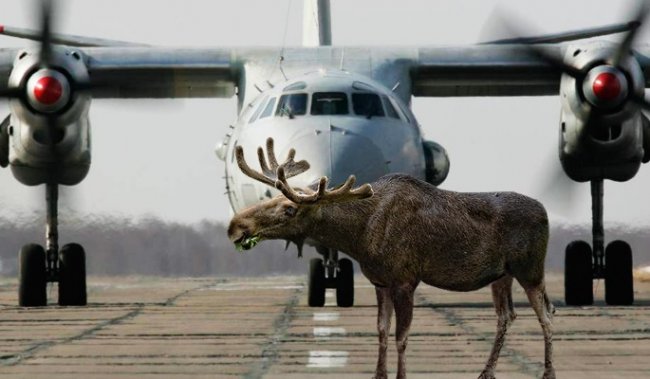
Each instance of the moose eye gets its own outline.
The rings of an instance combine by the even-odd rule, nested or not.
[[[285,208],[284,212],[286,216],[291,217],[295,216],[297,211],[297,209],[296,208],[292,206],[289,206]]]

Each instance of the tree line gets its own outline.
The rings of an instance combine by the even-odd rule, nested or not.
[[[61,244],[76,242],[84,246],[87,253],[87,272],[92,275],[152,275],[175,276],[253,276],[277,274],[306,274],[309,258],[317,256],[314,250],[306,247],[304,259],[296,259],[297,251],[294,244],[285,252],[285,241],[265,241],[253,249],[242,253],[237,252],[227,236],[226,225],[211,220],[193,224],[186,224],[165,221],[155,218],[146,218],[138,220],[110,216],[96,217],[80,216],[60,220]],[[41,216],[18,219],[0,218],[0,275],[11,276],[17,274],[17,255],[21,246],[29,242],[44,243],[44,221]],[[547,270],[562,270],[564,262],[564,249],[571,240],[582,239],[591,243],[591,225],[580,225],[554,224],[551,228],[551,235],[547,256]],[[630,243],[634,252],[635,265],[650,265],[650,227],[633,228],[623,225],[607,225],[606,240],[622,239]]]

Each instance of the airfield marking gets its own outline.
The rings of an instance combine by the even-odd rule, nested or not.
[[[308,368],[341,368],[346,366],[348,361],[349,353],[345,351],[310,351],[309,358],[307,365]]]
[[[339,320],[340,314],[339,312],[314,312],[313,317],[313,321],[323,322],[326,321],[335,321]]]
[[[346,366],[348,361],[349,352],[345,351],[341,351],[319,350],[315,351],[311,350],[309,354],[308,360],[306,364],[306,368],[341,368]],[[330,326],[317,326],[313,326],[313,336],[316,341],[325,341],[335,337],[339,338],[347,336],[347,332],[344,327]],[[313,317],[313,321],[318,322],[330,322],[339,321],[340,317],[340,312],[314,312]],[[336,306],[335,296],[333,291],[326,291],[325,297],[326,301],[325,306]]]
[[[318,339],[328,339],[332,336],[346,336],[346,329],[342,327],[313,327],[313,335]]]

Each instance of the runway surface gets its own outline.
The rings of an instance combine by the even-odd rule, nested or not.
[[[89,306],[78,308],[47,307],[38,309],[16,308],[16,284],[13,278],[0,279],[0,378],[7,378],[281,378],[372,378],[377,351],[375,294],[372,286],[359,275],[356,279],[356,307],[345,309],[334,307],[335,298],[329,294],[325,308],[306,307],[306,277],[172,279],[168,278],[89,278]],[[555,361],[558,378],[650,378],[650,283],[636,283],[637,306],[629,307],[607,307],[600,303],[593,307],[578,308],[562,306],[562,277],[552,274],[548,279],[551,296],[557,306],[555,321]],[[496,323],[489,289],[471,293],[451,293],[423,285],[417,290],[415,315],[407,352],[409,378],[477,378],[491,347]],[[543,344],[539,326],[519,286],[515,285],[515,298],[518,317],[511,329],[497,371],[497,378],[540,378]],[[389,367],[394,374],[396,355],[392,344],[389,348]],[[598,287],[598,299],[602,299],[603,282]],[[56,288],[52,288],[50,296],[55,298]]]

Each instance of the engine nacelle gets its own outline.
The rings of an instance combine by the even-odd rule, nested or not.
[[[614,124],[622,122],[639,112],[638,106],[633,101],[624,101],[633,94],[643,97],[645,86],[645,79],[638,61],[631,55],[623,59],[616,68],[612,67],[609,61],[615,53],[617,46],[610,42],[601,41],[578,47],[570,46],[566,51],[565,62],[586,74],[585,78],[577,78],[564,74],[561,79],[560,88],[560,96],[563,112],[573,114],[579,119],[585,121],[591,117],[591,124]],[[613,93],[603,90],[601,78],[610,78],[618,93]]]
[[[87,174],[90,163],[90,136],[88,116],[91,99],[90,91],[76,91],[76,84],[89,82],[89,76],[83,55],[78,51],[54,46],[52,50],[48,68],[41,67],[38,49],[21,50],[17,56],[8,83],[8,88],[19,88],[23,93],[21,97],[10,99],[11,121],[9,128],[9,161],[14,175],[22,184],[35,185],[50,181],[71,185],[79,183]]]
[[[437,186],[443,183],[449,173],[450,167],[450,162],[446,150],[438,143],[431,141],[423,141],[423,148],[425,160],[425,181],[436,186]]]
[[[618,181],[626,181],[635,176],[645,155],[644,146],[644,117],[636,103],[630,99],[634,97],[643,97],[645,80],[639,64],[632,55],[625,58],[616,66],[612,65],[611,59],[615,54],[617,46],[607,42],[597,42],[584,47],[568,47],[564,61],[585,74],[574,76],[563,74],[560,85],[560,96],[562,106],[560,124],[559,157],[564,170],[571,179],[582,182],[597,179],[608,179]]]

